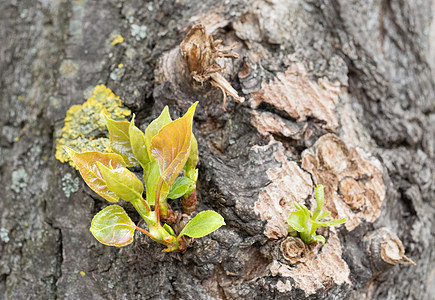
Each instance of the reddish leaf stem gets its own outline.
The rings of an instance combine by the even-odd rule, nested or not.
[[[142,201],[145,207],[148,212],[151,212],[151,210],[149,206],[143,197],[141,197],[141,201]]]
[[[135,230],[136,229],[147,235],[151,238],[154,238],[149,232],[142,228],[137,226],[135,226]]]

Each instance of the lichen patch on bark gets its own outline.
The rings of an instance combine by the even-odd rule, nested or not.
[[[131,114],[131,110],[123,106],[120,98],[113,93],[110,89],[103,85],[97,85],[94,89],[91,97],[84,103],[80,105],[74,105],[68,110],[65,119],[65,124],[60,135],[57,140],[56,151],[56,158],[62,162],[68,162],[75,167],[73,162],[63,148],[64,145],[80,152],[91,151],[111,152],[109,139],[107,136],[106,122],[104,118],[104,113],[113,119],[118,121],[125,120],[125,117]]]
[[[313,184],[310,175],[299,167],[296,162],[290,161],[286,158],[283,147],[275,153],[275,158],[282,164],[280,168],[272,169],[267,170],[267,174],[272,183],[262,190],[259,194],[254,210],[260,215],[261,219],[267,221],[264,233],[269,239],[277,239],[286,236],[288,228],[287,219],[291,211],[295,210],[294,206],[292,205],[293,201],[300,201],[306,199],[313,191]]]
[[[331,211],[333,218],[342,218],[346,217],[349,220],[344,224],[348,230],[352,230],[363,221],[373,222],[379,217],[381,209],[382,202],[385,196],[385,187],[382,178],[382,172],[375,164],[361,156],[354,147],[349,147],[339,138],[333,134],[326,134],[320,138],[312,148],[305,150],[302,154],[302,168],[311,173],[315,184],[325,184],[325,209]]]
[[[275,260],[268,266],[272,276],[291,277],[295,282],[295,287],[303,290],[308,295],[315,294],[317,289],[328,289],[331,285],[351,284],[349,276],[350,272],[349,266],[342,258],[341,244],[335,230],[332,228],[327,242],[316,256],[311,256],[304,262],[300,263],[293,267]],[[277,289],[281,292],[290,291],[293,286],[277,282]]]
[[[309,117],[315,118],[325,123],[324,128],[330,130],[335,130],[338,126],[338,121],[335,111],[340,87],[338,83],[331,83],[328,79],[324,78],[319,79],[317,83],[312,81],[308,78],[307,71],[302,63],[294,63],[289,67],[285,73],[278,73],[276,79],[268,84],[263,82],[263,87],[260,91],[252,93],[251,105],[256,109],[262,102],[267,103],[272,105],[278,109],[286,112],[293,118],[300,122],[304,121]]]

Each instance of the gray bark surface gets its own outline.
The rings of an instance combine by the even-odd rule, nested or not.
[[[434,109],[435,25],[432,14],[435,8],[434,1],[379,0],[233,1],[137,1],[106,0],[0,1],[0,180],[2,187],[0,198],[0,299],[431,299],[435,293]],[[103,246],[92,237],[89,228],[93,215],[108,204],[87,190],[77,171],[55,159],[56,140],[63,126],[67,110],[74,104],[82,104],[97,84],[106,84],[137,116],[136,122],[143,128],[168,104],[173,117],[181,116],[194,101],[200,101],[194,121],[194,131],[199,144],[198,210],[212,209],[223,215],[227,225],[209,236],[199,239],[183,254],[163,254],[163,247],[137,232],[133,244],[122,248]],[[228,44],[238,41],[239,59],[219,61],[225,67],[223,74],[246,101],[242,104],[227,98],[226,112],[222,110],[222,92],[208,84],[182,83],[169,79],[161,58],[180,45],[190,25],[202,20],[213,35]],[[280,246],[285,237],[273,223],[292,207],[292,200],[309,202],[314,187],[318,182],[330,187],[331,210],[340,216],[342,206],[355,223],[325,231],[328,241],[317,253],[319,267],[311,273],[302,264],[291,266],[282,257]],[[379,265],[368,249],[373,234],[386,227],[401,240],[407,254],[417,265]],[[353,167],[350,176],[364,192],[364,205],[344,204],[343,179],[332,162],[340,163],[332,151],[331,162],[321,155],[329,147],[337,147]],[[298,88],[305,100],[297,105],[280,102]],[[109,41],[114,34],[122,34],[124,43],[113,46]],[[264,203],[277,203],[277,212],[264,210]],[[122,204],[134,220],[138,221],[133,208]],[[337,263],[336,270],[322,269],[324,265]],[[122,73],[116,72],[118,64],[123,64]],[[329,100],[330,106],[320,107]]]

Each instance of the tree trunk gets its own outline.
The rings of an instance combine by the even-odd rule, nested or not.
[[[283,0],[127,1],[118,0],[94,1],[0,1],[0,102],[0,178],[3,188],[0,213],[0,299],[413,299],[430,299],[435,292],[434,111],[435,25],[431,13],[435,8],[435,1],[378,0],[374,1],[318,0],[294,1]],[[66,112],[72,105],[82,104],[97,84],[106,84],[136,115],[136,123],[143,128],[168,104],[173,117],[181,116],[194,101],[200,100],[193,127],[199,144],[198,211],[213,209],[224,217],[227,225],[209,236],[196,240],[184,254],[163,254],[161,245],[137,232],[133,244],[122,248],[108,247],[97,242],[88,231],[93,215],[108,204],[87,190],[79,174],[70,166],[55,159],[56,144],[62,133]],[[229,96],[223,111],[222,92],[207,80],[201,84],[192,79],[180,59],[179,46],[191,26],[199,22],[226,47],[237,41],[238,59],[220,58],[221,73],[246,101],[240,104]],[[312,205],[314,188],[318,183],[325,185],[325,205],[334,218],[348,218],[345,224],[320,231],[326,238],[326,244],[313,246],[302,257],[287,234],[287,215],[294,210],[293,200]],[[123,205],[137,222],[133,208]],[[119,34],[124,42],[115,43]]]

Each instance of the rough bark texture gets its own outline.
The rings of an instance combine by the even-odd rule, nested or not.
[[[0,219],[0,299],[275,299],[428,299],[435,294],[434,149],[434,102],[435,26],[431,13],[435,8],[434,1],[379,0],[233,1],[164,1],[17,0],[0,2],[0,125],[0,181],[2,185]],[[183,254],[162,254],[162,246],[137,233],[133,244],[122,249],[100,245],[90,234],[89,227],[93,215],[107,204],[82,188],[82,181],[75,169],[54,159],[56,140],[69,106],[83,103],[96,84],[107,84],[137,116],[136,123],[145,126],[168,104],[175,117],[185,112],[193,101],[200,100],[194,124],[200,152],[199,210],[214,209],[224,216],[227,226],[196,242]],[[179,72],[183,67],[168,63],[191,25],[199,21],[226,46],[238,41],[239,60],[219,59],[223,74],[246,101],[240,104],[229,98],[223,112],[221,91],[206,83],[200,85]],[[323,231],[328,240],[323,247],[318,246],[298,264],[291,264],[285,257],[293,256],[286,244],[286,217],[293,208],[292,201],[311,203],[314,186],[320,183],[326,186],[326,205],[334,217],[348,217],[347,225]],[[416,262],[416,266],[386,264],[380,257],[376,239],[383,234],[402,242],[407,256]],[[117,34],[124,36],[124,43],[112,45],[110,38]],[[134,216],[132,207],[124,206]]]

